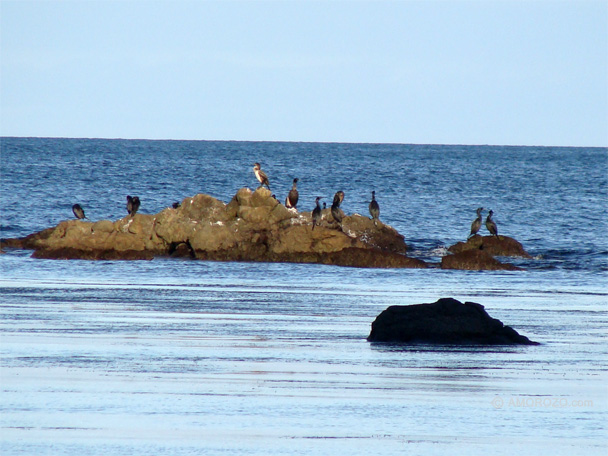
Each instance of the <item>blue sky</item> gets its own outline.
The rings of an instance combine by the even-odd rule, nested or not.
[[[52,1],[36,2],[0,0],[1,136],[40,136],[169,139],[368,142],[391,143],[552,145],[571,146],[608,146],[608,1],[351,1],[218,2],[197,1]]]

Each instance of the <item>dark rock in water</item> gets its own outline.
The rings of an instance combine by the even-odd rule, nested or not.
[[[154,256],[153,252],[142,250],[125,250],[119,251],[112,249],[83,250],[65,247],[67,248],[46,248],[35,250],[32,257],[39,259],[53,259],[72,260],[76,259],[83,260],[102,260],[106,261],[125,260],[152,260]]]
[[[449,253],[458,253],[469,250],[482,250],[492,256],[503,256],[527,258],[533,258],[525,250],[520,242],[514,239],[506,236],[484,236],[476,235],[464,242],[460,242],[448,248]]]
[[[485,270],[498,270],[519,271],[522,269],[508,263],[502,263],[493,257],[484,250],[464,250],[457,253],[444,256],[441,261],[441,269],[475,270],[478,271]]]
[[[472,344],[485,345],[539,345],[519,334],[512,327],[504,326],[502,322],[489,316],[482,305],[471,302],[462,303],[452,298],[443,298],[432,304],[422,304],[406,306],[390,306],[379,315],[372,324],[371,332],[367,340],[371,342],[452,344],[465,345]]]

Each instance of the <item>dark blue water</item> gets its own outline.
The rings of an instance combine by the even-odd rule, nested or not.
[[[123,218],[126,194],[141,196],[141,213],[155,213],[185,197],[206,193],[228,202],[241,186],[257,187],[251,165],[260,161],[279,200],[284,200],[294,177],[299,177],[300,210],[312,210],[316,195],[330,199],[337,190],[345,191],[344,212],[366,214],[371,192],[375,189],[383,220],[404,235],[412,256],[436,263],[451,244],[466,238],[477,207],[493,208],[500,233],[518,239],[535,259],[509,259],[527,270],[522,272],[484,272],[428,270],[373,270],[314,265],[209,262],[166,259],[136,262],[38,261],[22,250],[0,254],[1,453],[6,454],[371,454],[472,454],[605,454],[608,413],[606,336],[608,328],[608,150],[600,148],[563,148],[470,146],[1,138],[0,223],[3,237],[21,237],[72,217],[71,206],[78,201],[92,220]],[[399,347],[368,344],[365,340],[374,317],[388,305],[430,302],[445,296],[482,303],[490,313],[542,345],[535,347]]]

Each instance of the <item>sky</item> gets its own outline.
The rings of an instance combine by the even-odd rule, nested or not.
[[[0,136],[391,143],[577,146],[608,146],[608,1],[457,1],[143,1],[52,1],[0,0]]]

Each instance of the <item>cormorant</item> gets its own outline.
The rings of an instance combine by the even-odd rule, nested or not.
[[[172,206],[174,209],[178,209],[181,205],[181,203],[179,202],[174,202],[172,205]]]
[[[132,201],[133,201],[133,206],[132,215],[135,215],[139,208],[141,203],[139,197],[135,196]]]
[[[375,225],[377,225],[377,220],[378,222],[380,210],[378,202],[375,199],[375,191],[372,191],[372,199],[370,203],[369,204],[369,209],[370,215],[371,215]]]
[[[337,202],[338,207],[339,207],[343,200],[345,195],[343,191],[338,191],[334,196],[333,203],[331,204],[336,204]]]
[[[331,208],[331,213],[333,218],[339,225],[341,230],[342,218],[342,213],[340,209],[340,205],[344,198],[344,191],[339,191],[335,194]]]
[[[135,215],[138,210],[140,206],[140,201],[139,197],[135,196],[136,197],[131,197],[129,194],[127,197],[127,203],[126,207],[129,214],[133,216]]]
[[[260,183],[260,188],[264,185],[266,185],[270,191],[268,176],[267,178],[267,176],[265,172],[261,170],[260,164],[256,162],[254,165],[253,170],[255,175],[257,179]]]
[[[313,210],[312,213],[312,221],[313,227],[312,225],[312,230],[314,230],[314,227],[319,224],[322,218],[322,211],[319,202],[321,198],[322,197],[317,197],[316,200],[316,206]]]
[[[485,223],[486,227],[492,236],[493,235],[499,237],[496,223],[492,220],[493,211],[491,210],[490,210],[486,219]]]
[[[323,209],[326,209],[326,202],[323,202]]]
[[[285,201],[285,206],[288,208],[296,208],[299,197],[299,192],[298,194],[297,186],[298,178],[294,178],[292,186],[292,188],[289,192],[287,197]]]
[[[481,212],[483,211],[483,207],[480,207],[476,209],[477,217],[471,224],[471,229],[469,237],[470,238],[476,234],[477,234],[481,226],[482,222],[482,217]]]
[[[87,218],[83,209],[79,204],[75,204],[72,206],[72,210],[74,214],[77,219],[83,219]]]

